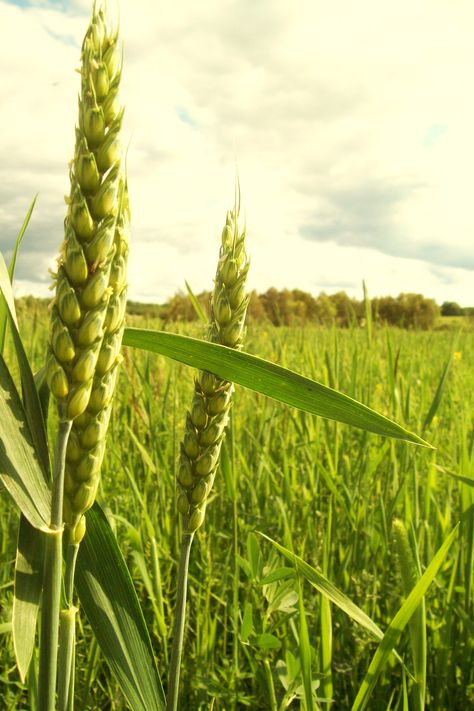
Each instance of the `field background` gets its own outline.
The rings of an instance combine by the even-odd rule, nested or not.
[[[261,579],[284,562],[257,532],[263,532],[296,552],[313,565],[325,571],[329,579],[385,629],[403,599],[400,574],[393,543],[391,522],[396,516],[413,525],[422,567],[426,566],[455,523],[474,502],[474,489],[452,475],[473,478],[474,440],[474,331],[470,328],[417,332],[376,326],[370,339],[366,328],[290,328],[256,324],[248,329],[245,349],[344,391],[421,435],[438,449],[434,451],[390,441],[296,411],[237,387],[231,427],[204,526],[194,541],[191,563],[181,709],[267,709],[274,693],[278,708],[299,708],[299,688],[300,631],[297,612],[299,588],[294,576],[263,586]],[[110,429],[99,498],[116,532],[145,612],[164,683],[169,659],[179,537],[176,513],[174,479],[177,455],[193,384],[193,370],[162,358],[126,349]],[[474,707],[473,534],[472,516],[459,535],[427,596],[428,668],[428,709],[462,710]],[[0,499],[0,581],[3,603],[0,621],[0,709],[29,708],[28,693],[34,693],[34,677],[28,691],[20,683],[14,665],[9,627],[18,514],[4,494]],[[349,709],[376,647],[365,631],[332,606],[332,657],[333,709]],[[77,649],[77,709],[123,709],[127,708],[93,641],[86,621],[82,618]],[[300,583],[311,643],[313,676],[323,698],[321,647],[321,596],[308,583]],[[409,709],[403,696],[408,683],[399,664],[392,662],[380,678],[369,709]],[[43,308],[20,311],[20,325],[35,368],[42,366],[48,336]],[[204,329],[197,324],[167,325],[168,329],[204,337]],[[408,630],[397,647],[411,670]],[[159,329],[158,321],[134,316],[128,324]],[[449,367],[441,394],[437,393],[445,366]]]

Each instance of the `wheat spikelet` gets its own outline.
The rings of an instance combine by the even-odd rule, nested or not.
[[[112,32],[107,28],[104,7],[95,5],[92,18],[84,39],[81,56],[81,88],[75,154],[70,169],[71,188],[65,222],[65,235],[58,262],[55,297],[51,306],[51,345],[47,371],[48,384],[52,393],[57,399],[61,418],[74,421],[68,445],[64,503],[64,520],[71,526],[71,542],[79,542],[84,534],[83,512],[91,506],[95,498],[119,355],[125,310],[129,215],[128,196],[121,168],[121,149],[119,136],[123,114],[118,98],[121,70],[116,31]]]
[[[212,487],[219,460],[220,450],[229,416],[233,384],[202,370],[196,380],[191,408],[187,415],[184,438],[181,447],[178,475],[178,508],[183,517],[184,531],[191,533],[198,529],[204,521],[206,504]],[[238,221],[239,211],[237,205],[228,215],[222,234],[220,253],[211,305],[211,314],[209,328],[210,341],[238,349],[242,347],[245,319],[249,298],[244,290],[249,264],[245,248],[245,229],[240,233]]]

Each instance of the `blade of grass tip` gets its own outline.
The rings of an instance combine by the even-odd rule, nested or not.
[[[372,309],[367,287],[365,280],[364,279],[362,283],[363,287],[363,293],[365,313],[366,327],[367,337],[369,348],[372,343]]]
[[[13,282],[14,275],[16,266],[16,262],[19,249],[30,220],[38,197],[38,192],[33,199],[28,210],[22,225],[18,234],[16,238],[14,247],[12,255],[10,261],[9,266],[9,270],[10,280]]]
[[[440,405],[446,384],[447,379],[451,366],[453,356],[451,352],[445,364],[432,401],[423,424],[423,431],[427,429],[431,423],[436,414]]]
[[[208,315],[206,315],[203,309],[187,280],[185,280],[185,285],[192,304],[196,314],[201,322],[204,324],[208,324]]]
[[[239,384],[297,408],[320,416],[339,421],[380,435],[392,437],[431,448],[429,444],[415,434],[352,398],[317,382],[262,358],[218,344],[207,342],[181,335],[143,329],[125,328],[123,344],[148,350],[171,358],[196,368],[208,371],[225,380]]]
[[[372,659],[368,670],[359,689],[351,711],[361,711],[366,708],[379,676],[385,665],[390,654],[399,640],[401,634],[431,584],[443,562],[457,534],[459,526],[459,522],[444,541],[434,556],[426,570],[392,620]]]
[[[8,274],[10,282],[13,282],[18,251],[27,228],[37,199],[38,194],[36,194],[29,208],[19,232],[16,238],[8,269]],[[0,353],[3,353],[4,343],[6,334],[7,316],[0,303]],[[2,255],[0,268],[6,267],[3,257]],[[14,305],[10,305],[10,309],[14,312]]]

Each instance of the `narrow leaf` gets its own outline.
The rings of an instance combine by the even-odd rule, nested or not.
[[[247,602],[245,604],[243,617],[241,629],[241,641],[246,642],[253,631],[253,607],[251,603]]]
[[[438,410],[444,391],[446,385],[447,377],[449,373],[452,361],[452,355],[451,353],[445,364],[432,401],[423,424],[423,431],[430,425]]]
[[[187,291],[196,314],[201,322],[207,325],[208,319],[201,306],[198,300],[190,286],[188,282],[185,279],[185,283]]]
[[[10,287],[10,276],[2,253],[0,251],[0,285],[2,286],[0,294],[0,355],[3,355],[8,317],[8,310],[13,316],[17,325],[15,307],[12,291]],[[7,288],[4,287],[8,284]]]
[[[259,534],[267,540],[291,562],[292,562],[299,573],[314,587],[356,622],[362,626],[378,640],[383,640],[383,633],[376,623],[321,573],[304,561],[303,559],[287,549],[263,533]]]
[[[9,269],[10,281],[13,282],[14,272],[15,272],[16,262],[18,251],[27,228],[34,208],[39,194],[36,194],[31,203],[24,220],[19,232],[16,238],[14,247],[12,255],[10,261],[9,265]]]
[[[442,564],[457,534],[459,524],[457,524],[440,547],[422,576],[410,593],[392,620],[372,659],[368,670],[360,687],[352,707],[352,711],[361,711],[366,708],[379,676],[383,669],[391,652],[397,643],[403,630],[416,610]]]
[[[10,281],[1,268],[0,263],[0,291],[4,298],[4,305],[10,325],[21,378],[24,405],[28,423],[34,446],[42,466],[46,482],[50,481],[50,465],[45,422],[35,380],[18,330],[15,313],[11,306],[14,302]]]
[[[311,651],[308,628],[303,600],[302,585],[298,580],[298,599],[299,621],[299,647],[301,663],[301,667],[305,697],[307,711],[314,711],[313,686],[311,664]]]
[[[12,623],[14,648],[18,668],[21,679],[24,683],[34,649],[37,618],[42,585],[44,558],[44,535],[30,524],[25,517],[21,514],[19,529],[15,568],[15,578]]]
[[[80,547],[77,564],[75,581],[82,607],[91,625],[103,655],[116,677],[132,711],[165,711],[165,699],[148,632],[132,580],[114,535],[102,510],[97,503],[86,514],[87,526],[86,535]]]
[[[337,391],[280,366],[255,356],[220,345],[166,332],[126,328],[123,341],[124,345],[136,347],[164,355],[196,368],[207,370],[224,379],[231,381],[305,411],[367,430],[385,436],[393,437],[426,446],[430,446],[415,434],[353,399]]]
[[[33,526],[47,532],[51,506],[51,494],[47,484],[34,447],[25,412],[8,369],[3,359],[0,355],[0,477],[18,507]]]

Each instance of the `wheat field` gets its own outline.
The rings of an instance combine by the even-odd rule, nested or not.
[[[342,390],[424,436],[437,450],[410,446],[303,413],[242,388],[236,388],[231,421],[204,526],[196,537],[190,566],[188,621],[185,635],[180,709],[305,708],[301,662],[308,657],[319,708],[350,709],[377,645],[361,626],[323,598],[260,534],[266,534],[323,572],[384,630],[403,600],[403,585],[391,524],[396,517],[412,528],[423,570],[457,520],[473,505],[473,380],[474,334],[468,330],[457,333],[376,329],[370,343],[365,329],[291,329],[268,327],[248,331],[246,349]],[[125,348],[98,497],[117,536],[134,581],[165,686],[169,659],[179,542],[175,476],[186,411],[193,391],[194,370],[162,357]],[[473,652],[473,518],[464,524],[426,597],[426,707],[430,709],[467,709],[474,703]],[[20,683],[13,656],[9,628],[18,511],[1,496],[1,586],[2,590],[0,706],[7,710],[34,707],[35,675],[30,673],[26,686]],[[81,615],[77,646],[76,709],[124,709],[129,708],[98,648],[86,619]],[[393,657],[377,681],[369,709],[416,709],[410,700],[410,638],[406,628],[397,647],[407,666],[405,670]],[[42,364],[49,334],[43,313],[20,314],[27,350],[36,369]],[[204,337],[203,326],[175,326],[195,336]],[[133,324],[155,329],[161,324],[137,319]],[[308,633],[302,634],[300,600]]]

